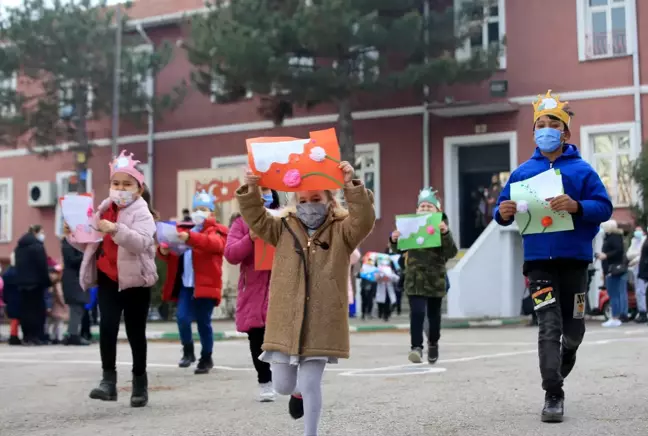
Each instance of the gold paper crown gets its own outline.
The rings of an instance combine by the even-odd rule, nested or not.
[[[537,100],[533,103],[534,111],[534,123],[542,116],[547,115],[551,115],[563,121],[568,128],[571,120],[570,114],[564,109],[569,102],[561,102],[559,96],[559,95],[552,96],[551,94],[552,90],[548,90],[545,96],[539,95]]]

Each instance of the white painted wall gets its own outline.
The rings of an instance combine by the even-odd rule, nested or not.
[[[451,286],[448,296],[448,317],[452,318],[515,317],[520,315],[521,303],[524,290],[524,278],[522,274],[523,254],[522,239],[515,224],[508,227],[501,227],[493,220],[455,267],[448,272]]]

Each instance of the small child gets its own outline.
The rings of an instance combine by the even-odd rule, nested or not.
[[[50,276],[52,285],[49,291],[49,298],[52,306],[48,306],[47,323],[46,333],[52,345],[57,345],[61,343],[62,337],[62,331],[63,323],[68,321],[69,317],[69,312],[68,307],[65,303],[61,286],[62,269],[61,265],[56,265],[50,268]]]
[[[428,362],[432,364],[438,360],[439,353],[438,344],[440,337],[442,301],[447,291],[446,262],[457,254],[458,250],[447,224],[447,218],[444,213],[443,220],[439,226],[441,234],[441,247],[436,247],[405,251],[402,255],[405,256],[405,275],[404,290],[409,297],[410,309],[410,322],[411,350],[408,357],[412,363],[421,363],[423,351],[423,332],[426,313],[429,321],[428,344]],[[421,191],[418,198],[417,214],[434,213],[441,212],[441,206],[435,192],[431,187]],[[396,229],[392,234],[390,240],[393,251],[397,252],[397,243],[401,233]]]
[[[157,268],[155,262],[155,240],[156,226],[153,212],[149,205],[150,195],[144,183],[144,175],[137,167],[138,161],[133,160],[133,155],[123,152],[110,163],[110,196],[100,203],[94,216],[97,230],[103,235],[99,243],[77,244],[68,224],[64,223],[64,231],[71,245],[84,253],[79,275],[81,287],[86,290],[98,285],[98,303],[101,314],[100,323],[100,346],[103,376],[99,386],[90,392],[90,398],[105,401],[116,401],[118,396],[117,385],[116,359],[118,334],[123,312],[126,331],[133,358],[132,376],[131,407],[143,407],[148,403],[147,350],[146,329],[151,297],[151,287],[158,281]]]
[[[378,305],[379,317],[385,321],[389,321],[392,311],[392,307],[396,302],[395,283],[397,283],[399,279],[399,275],[394,272],[391,259],[386,255],[378,255],[377,264],[378,269],[376,291],[376,301]]]
[[[182,254],[178,255],[170,251],[168,246],[163,245],[159,247],[160,256],[168,265],[166,281],[163,288],[162,301],[177,301],[177,322],[184,353],[178,365],[182,368],[188,368],[195,360],[192,330],[192,321],[196,319],[201,345],[201,356],[194,372],[196,374],[208,374],[214,365],[212,357],[213,345],[213,334],[211,319],[214,307],[220,304],[222,296],[222,265],[228,229],[214,219],[215,197],[204,191],[194,194],[191,217],[194,226],[190,231],[178,227],[178,238],[190,248]]]

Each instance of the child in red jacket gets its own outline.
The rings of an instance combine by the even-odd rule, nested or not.
[[[181,255],[173,254],[166,246],[159,246],[160,257],[167,262],[167,276],[163,291],[163,301],[177,301],[177,311],[176,315],[180,337],[183,347],[183,356],[179,363],[182,368],[189,367],[195,360],[191,322],[195,319],[201,343],[201,356],[194,374],[207,374],[213,367],[212,353],[213,347],[213,333],[211,323],[211,318],[214,307],[220,305],[222,290],[222,262],[228,229],[214,220],[215,197],[203,191],[195,195],[193,199],[191,217],[195,226],[189,231],[178,228],[178,237],[190,248]]]

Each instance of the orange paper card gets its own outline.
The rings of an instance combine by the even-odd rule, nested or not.
[[[254,242],[255,270],[271,270],[273,262],[275,250],[275,247],[271,245],[266,243],[262,240],[257,238]]]
[[[288,192],[329,189],[339,189],[343,187],[343,174],[339,168],[340,160],[340,151],[335,129],[310,132],[310,139],[301,139],[289,137],[263,137],[247,139],[248,162],[252,171],[261,177],[259,184],[264,187],[279,191]]]

